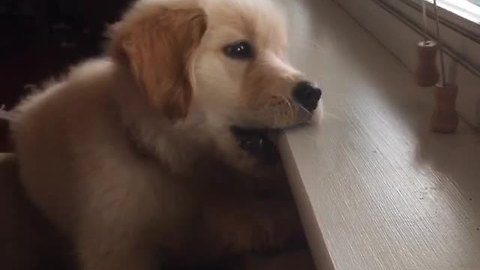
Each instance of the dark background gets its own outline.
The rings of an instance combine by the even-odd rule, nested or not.
[[[87,57],[98,55],[101,51],[107,24],[116,21],[132,0],[0,0],[0,106],[4,104],[8,110],[17,103],[19,99],[29,91],[27,85],[40,83],[45,80],[61,74],[66,71],[69,66]]]

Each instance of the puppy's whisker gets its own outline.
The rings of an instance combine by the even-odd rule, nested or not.
[[[290,49],[299,49],[306,50],[304,49],[309,50],[317,50],[319,46],[320,45],[312,44],[296,44],[291,46],[290,45]]]
[[[298,107],[302,112],[306,114],[311,116],[312,114],[312,112],[305,108],[301,105],[299,103]]]
[[[328,97],[345,97],[346,95],[342,93],[334,92],[329,92],[327,93]]]
[[[316,48],[320,48],[321,46],[318,42],[311,40],[307,42],[311,44],[309,45],[311,45]]]
[[[281,96],[282,100],[287,104],[289,109],[288,113],[288,117],[291,119],[295,119],[295,112],[293,108],[293,105],[292,105],[290,100],[286,97],[285,96]]]
[[[304,46],[308,45],[312,45],[316,47],[320,47],[320,44],[316,41],[312,39],[308,38],[296,38],[297,43],[290,44],[289,47],[297,46],[300,45],[304,45]]]
[[[281,125],[282,124],[279,118],[281,116],[277,113],[275,113],[273,117],[273,123],[275,127],[277,127]]]
[[[342,119],[338,116],[332,113],[325,110],[323,110],[322,113],[326,116],[330,117],[336,120],[340,120]]]
[[[278,119],[277,114],[274,114],[273,117],[273,126],[276,127],[278,126]]]

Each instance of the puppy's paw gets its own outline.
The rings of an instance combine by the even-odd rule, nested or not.
[[[268,209],[253,208],[249,207],[245,208],[239,207],[216,207],[210,210],[206,223],[208,234],[208,240],[215,249],[235,253],[240,253],[256,251],[261,252],[278,250],[284,248],[286,244],[299,235],[302,235],[301,225],[295,212],[287,209],[281,209],[284,211],[264,211]]]
[[[265,257],[252,255],[246,261],[243,270],[290,270],[294,269],[305,270],[314,270],[315,268],[312,258],[308,250],[301,250],[297,251],[276,254],[273,256],[269,256]]]
[[[275,220],[264,218],[262,219],[252,220],[251,224],[247,224],[247,225],[244,229],[246,234],[250,237],[250,247],[252,251],[269,251],[279,249],[283,247],[288,240],[289,233],[284,231],[280,228],[279,224],[275,224]]]

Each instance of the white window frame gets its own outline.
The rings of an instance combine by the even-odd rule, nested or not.
[[[439,14],[443,23],[449,24],[450,27],[452,27],[480,43],[480,6],[470,2],[467,0],[436,0],[439,7]],[[412,5],[418,10],[420,10],[423,2],[427,2],[427,8],[431,14],[433,11],[433,0],[383,0],[395,6],[402,3],[401,2]]]
[[[460,15],[461,9],[459,5],[451,4],[455,1],[465,1],[463,0],[437,0],[439,7],[439,13],[441,24],[441,38],[448,51],[448,48],[452,55],[480,73],[480,24],[475,22],[476,20],[480,21],[480,13],[476,15],[472,15],[472,11],[470,17],[464,17]],[[429,17],[427,25],[429,37],[435,39],[435,28],[433,0],[370,0],[380,5],[385,4],[384,8],[389,8],[398,12],[397,16],[403,17],[409,22],[422,32],[423,30],[423,23],[421,6],[423,1],[427,2],[428,13]],[[473,6],[480,12],[480,7],[470,4]]]
[[[467,0],[437,0],[438,4],[440,8],[451,13],[446,15],[448,19],[456,20],[464,24],[469,24],[473,23],[477,28],[480,23],[480,5],[475,4]],[[433,5],[433,0],[410,0],[420,5],[422,1],[426,1]]]

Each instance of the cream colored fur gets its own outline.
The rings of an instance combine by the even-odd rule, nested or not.
[[[86,61],[72,68],[65,77],[44,87],[28,97],[16,108],[13,128],[16,151],[19,160],[22,182],[30,198],[50,220],[73,239],[77,249],[79,261],[83,270],[156,269],[156,252],[158,248],[173,249],[179,248],[187,242],[205,192],[205,186],[210,184],[202,175],[209,175],[209,169],[221,166],[233,166],[245,172],[262,169],[261,165],[238,147],[230,131],[232,125],[279,128],[290,126],[306,120],[290,100],[291,92],[295,83],[302,79],[302,75],[287,63],[285,54],[286,38],[281,20],[271,7],[261,0],[183,1],[150,0],[137,2],[118,25],[112,28],[110,49],[103,57]],[[169,117],[162,106],[165,97],[155,97],[163,88],[145,90],[144,77],[134,77],[129,36],[136,34],[135,25],[139,20],[150,20],[158,11],[185,10],[194,9],[203,11],[207,19],[205,33],[189,54],[186,69],[192,97],[184,96],[182,105]],[[228,59],[221,53],[224,45],[239,40],[251,40],[258,52],[253,63]],[[143,59],[154,62],[152,67],[167,70],[171,67],[160,59]],[[186,87],[171,88],[173,92],[186,91]],[[174,78],[170,78],[173,84],[179,82]],[[159,81],[151,77],[153,84]]]

